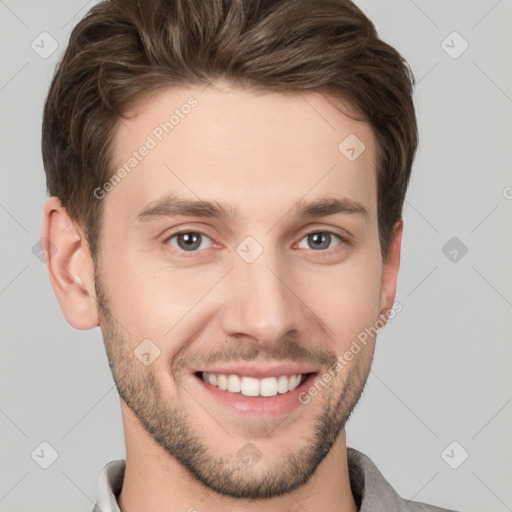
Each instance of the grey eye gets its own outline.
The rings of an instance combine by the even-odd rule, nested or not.
[[[205,239],[212,241],[205,235],[203,233],[190,231],[179,232],[173,235],[167,239],[167,243],[173,247],[185,251],[190,252],[195,251],[199,249],[205,249],[204,244]]]
[[[342,241],[342,238],[338,235],[334,233],[327,231],[317,231],[315,232],[309,233],[300,241],[307,240],[308,246],[314,250],[323,250],[331,248],[331,243],[334,237]]]

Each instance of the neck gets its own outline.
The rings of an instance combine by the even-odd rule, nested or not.
[[[258,501],[232,498],[221,495],[209,489],[192,477],[190,473],[151,439],[134,418],[131,418],[129,428],[125,425],[126,457],[126,468],[122,490],[118,498],[118,503],[122,512],[160,512],[164,509],[168,512],[196,512],[202,510],[213,512],[237,511],[252,512],[261,511],[264,506],[265,512],[282,512],[283,509],[292,512],[322,512],[335,510],[341,512],[357,512],[357,506],[351,491],[347,460],[345,431],[342,430],[331,450],[312,476],[305,484],[289,493],[281,496]]]

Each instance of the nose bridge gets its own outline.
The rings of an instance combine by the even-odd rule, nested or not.
[[[230,273],[228,299],[226,306],[224,329],[230,334],[243,334],[251,337],[259,344],[269,348],[281,339],[288,331],[299,328],[296,323],[299,316],[298,306],[299,302],[289,288],[292,277],[277,249],[269,246],[260,249],[260,254],[253,261],[246,256],[252,249],[254,258],[256,248],[249,240],[248,245],[240,244],[233,269]]]

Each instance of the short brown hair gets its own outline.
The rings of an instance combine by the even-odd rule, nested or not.
[[[207,84],[218,78],[243,87],[286,92],[315,91],[350,102],[362,119],[372,126],[377,145],[378,219],[381,255],[386,258],[394,225],[400,219],[418,139],[416,118],[412,96],[414,77],[407,63],[395,49],[379,39],[373,23],[350,0],[106,0],[95,5],[73,29],[68,46],[54,75],[45,105],[42,129],[42,151],[49,195],[58,197],[69,214],[83,228],[93,259],[99,248],[102,216],[102,201],[94,198],[93,191],[112,176],[111,143],[119,122],[136,102],[163,88]]]

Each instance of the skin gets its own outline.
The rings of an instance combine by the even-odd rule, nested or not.
[[[189,369],[215,361],[225,363],[251,361],[307,362],[326,372],[360,334],[393,307],[399,265],[402,222],[397,222],[387,258],[383,263],[378,239],[375,137],[369,125],[343,115],[330,98],[314,93],[289,94],[261,93],[217,83],[214,88],[169,88],[138,103],[119,127],[113,142],[115,165],[120,167],[170,113],[194,95],[199,104],[105,197],[99,264],[95,269],[80,226],[70,219],[58,199],[51,196],[45,204],[41,236],[49,238],[57,250],[47,259],[50,280],[67,321],[77,329],[90,329],[100,324],[114,378],[120,394],[127,462],[124,485],[118,500],[122,511],[201,510],[354,511],[358,510],[349,485],[344,426],[362,391],[371,366],[375,337],[306,405],[301,404],[286,416],[247,418],[208,398]],[[191,217],[162,217],[141,223],[135,218],[148,204],[171,192],[186,198],[223,202],[239,209],[237,220]],[[352,199],[367,208],[368,215],[340,213],[314,218],[297,218],[293,206],[300,200],[311,201],[325,196]],[[355,134],[367,147],[355,161],[349,161],[337,148],[349,134]],[[264,251],[253,263],[247,263],[235,250],[248,235],[254,238]],[[198,249],[185,251],[179,237],[167,240],[177,229],[205,234]],[[152,363],[146,366],[133,353],[143,339],[150,339],[160,352]],[[261,456],[253,465],[241,464],[236,453],[250,442]],[[327,248],[317,249],[307,235],[316,230],[334,233]]]

